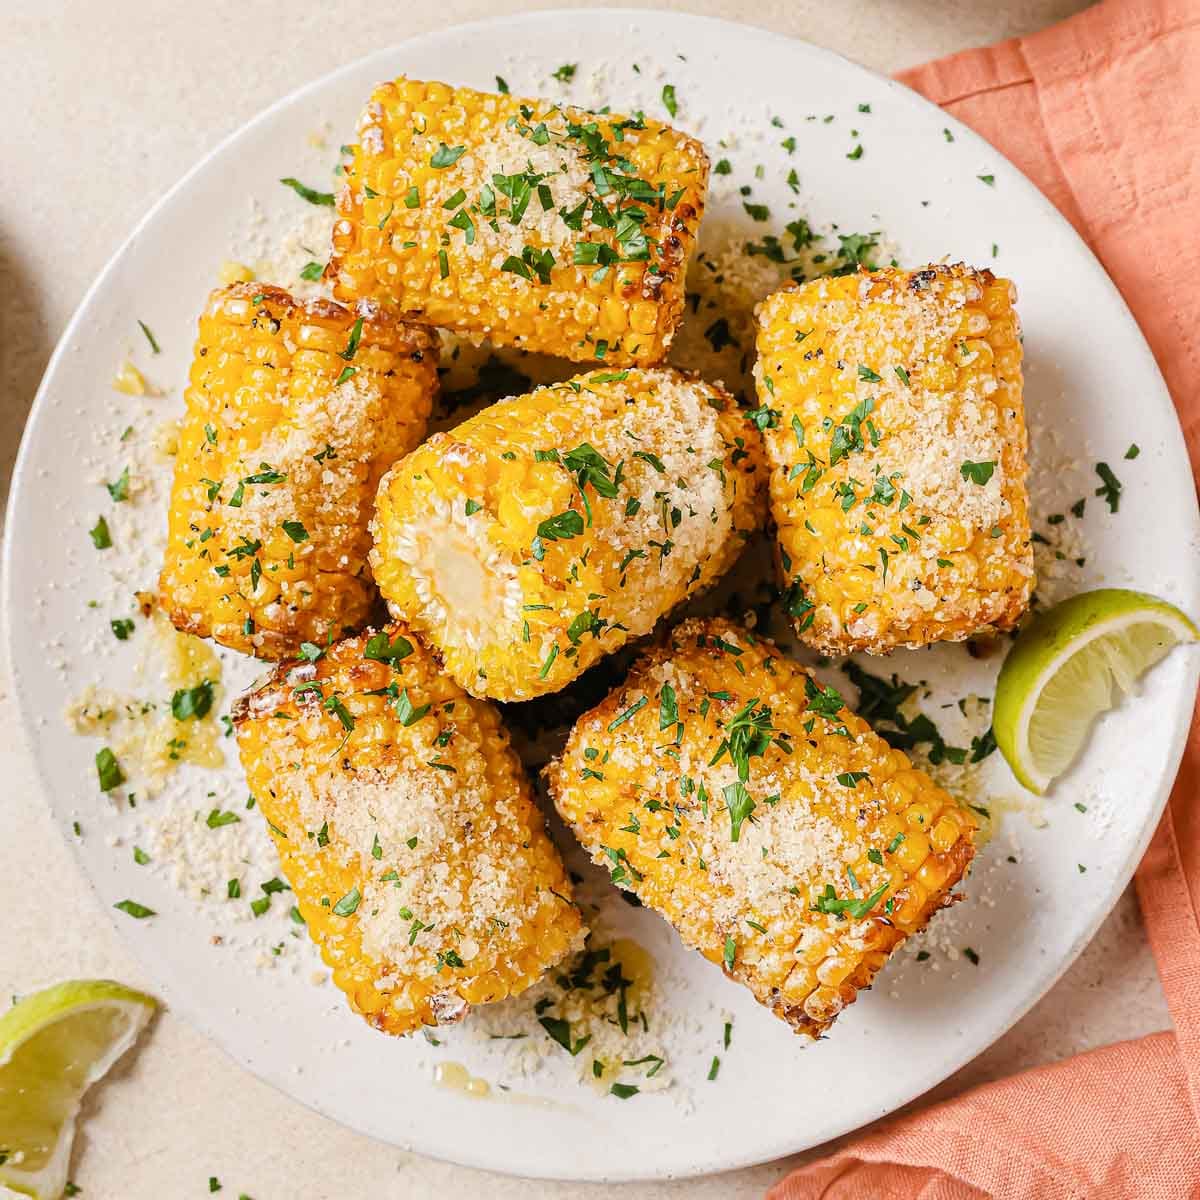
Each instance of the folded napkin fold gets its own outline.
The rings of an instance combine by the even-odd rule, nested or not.
[[[1039,187],[1091,246],[1128,302],[1164,373],[1183,427],[1194,472],[1200,479],[1200,85],[1200,4],[1195,0],[1107,0],[1050,29],[984,49],[968,51],[903,73],[899,78],[989,139]],[[1137,875],[1138,894],[1176,1030],[1105,1048],[968,1091],[957,1098],[882,1124],[831,1154],[792,1173],[771,1191],[770,1200],[1084,1200],[1173,1200],[1200,1194],[1200,810],[1200,718],[1196,719],[1166,812]]]

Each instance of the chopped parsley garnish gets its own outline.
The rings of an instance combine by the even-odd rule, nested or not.
[[[466,152],[466,145],[459,145],[451,148],[444,143],[440,143],[438,148],[431,157],[430,164],[434,169],[445,169],[455,164]]]
[[[706,329],[704,334],[714,352],[718,352],[725,347],[736,344],[731,334],[728,321],[725,317],[721,317],[716,320]]]
[[[355,719],[346,707],[338,695],[334,695],[327,698],[323,704],[324,709],[336,716],[346,733],[352,732],[355,727]]]
[[[611,1086],[610,1093],[615,1096],[622,1099],[630,1098],[639,1093],[640,1089],[637,1085],[630,1085],[618,1082],[614,1082]]]
[[[608,725],[607,730],[610,734],[631,719],[639,711],[648,704],[648,697],[644,696],[622,712]]]
[[[578,69],[578,64],[563,64],[552,73],[552,77],[562,83],[568,83],[572,81]]]
[[[321,206],[333,206],[336,200],[333,193],[320,192],[309,187],[292,177],[280,178],[280,182],[291,189],[304,200],[311,204]]]
[[[531,282],[536,274],[540,283],[548,285],[551,281],[551,272],[556,262],[553,253],[548,249],[540,250],[528,244],[524,246],[520,257],[509,255],[499,267],[502,272],[513,273]]]
[[[332,911],[334,915],[345,917],[353,915],[358,909],[361,899],[361,894],[358,888],[354,887],[348,892],[333,906]]]
[[[1098,462],[1095,469],[1103,484],[1096,489],[1094,494],[1104,499],[1110,510],[1114,515],[1118,510],[1122,485],[1106,462]]]
[[[302,522],[295,520],[286,520],[281,523],[281,527],[286,535],[295,543],[300,543],[308,539],[309,535],[307,530]]]
[[[211,810],[206,819],[206,824],[209,829],[215,829],[240,822],[240,817],[235,813],[231,811],[222,811],[218,809]]]
[[[112,544],[111,536],[106,519],[102,515],[97,521],[95,525],[89,532],[93,545],[97,549],[104,549],[111,548]]]
[[[387,633],[382,631],[372,635],[368,640],[363,652],[363,658],[382,662],[395,663],[413,654],[413,644],[402,635],[397,634],[394,640],[389,641]]]
[[[572,1040],[569,1022],[564,1019],[555,1017],[539,1016],[539,1023],[552,1039],[567,1050],[572,1057],[576,1056],[591,1039],[590,1034],[578,1039]]]
[[[396,715],[402,726],[409,727],[427,715],[431,708],[429,703],[419,706],[414,706],[407,694],[407,689],[403,689],[397,698],[395,704]]]
[[[826,884],[822,894],[818,896],[812,908],[816,911],[832,915],[847,916],[857,920],[865,918],[890,888],[890,882],[885,882],[866,898],[838,898],[835,888],[832,884]]]
[[[1135,442],[1129,446],[1123,457],[1127,460],[1132,460],[1137,458],[1140,453],[1140,448]]]
[[[662,88],[662,99],[664,106],[673,119],[677,115],[678,107],[674,85],[668,84]]]
[[[980,956],[972,947],[966,947],[963,951],[964,956],[974,965],[979,965],[980,961]]]
[[[508,84],[504,78],[496,74],[495,79],[497,90],[500,94],[509,94],[510,90]]]
[[[676,693],[670,684],[664,684],[660,692],[660,731],[668,729],[679,721]]]
[[[135,628],[134,623],[132,619],[115,619],[110,621],[110,627],[117,640],[126,641]]]
[[[101,790],[107,792],[121,785],[127,779],[118,761],[110,748],[104,747],[95,755],[95,763]]]
[[[993,174],[983,174],[976,176],[979,180],[989,186],[994,186],[995,178]]]
[[[568,539],[582,534],[584,529],[583,516],[574,510],[567,510],[557,515],[546,519],[540,522],[537,527],[537,536],[546,541],[551,541]]]
[[[745,416],[761,431],[778,426],[781,413],[765,404],[755,409],[747,410]]]
[[[836,717],[845,707],[845,701],[839,692],[831,686],[820,688],[812,678],[805,676],[805,688],[808,710],[818,715],[831,719]]]
[[[731,823],[731,842],[739,842],[741,827],[746,818],[750,816],[756,806],[754,801],[742,782],[735,782],[724,787],[723,792],[728,809]]]
[[[338,355],[343,359],[350,362],[355,356],[360,344],[364,321],[363,317],[358,317],[355,321],[348,338],[347,345]]]
[[[851,160],[859,160],[863,155],[864,149],[861,143],[855,145],[853,150],[847,153],[846,157]]]
[[[589,483],[599,496],[610,499],[617,497],[618,490],[611,464],[588,443],[584,442],[561,457],[561,464],[574,474],[587,514],[587,524],[591,524],[592,513],[586,490]]]
[[[128,898],[114,904],[114,908],[136,919],[145,919],[157,915],[156,911]]]
[[[869,435],[874,428],[868,419],[875,406],[874,398],[867,397],[852,408],[835,428],[830,443],[829,467],[831,467],[851,453],[865,449],[862,431],[863,425],[867,424]],[[859,367],[860,374],[868,368]],[[874,372],[869,373],[876,379]]]
[[[179,722],[190,718],[201,719],[211,710],[214,698],[212,681],[205,680],[191,688],[179,689],[172,695],[171,706],[172,716]]]
[[[960,472],[964,481],[969,481],[981,486],[986,485],[991,478],[997,465],[995,460],[974,462],[965,460],[960,467]]]
[[[150,346],[153,353],[157,355],[161,352],[160,347],[153,333],[145,323],[139,319],[137,322]]]
[[[309,261],[300,272],[300,278],[306,281],[315,282],[322,278],[324,271],[324,265],[314,261]]]
[[[725,940],[723,952],[723,961],[726,971],[732,971],[734,966],[737,946],[736,940],[733,935],[729,935]]]
[[[738,772],[739,779],[744,783],[749,780],[750,758],[762,757],[771,743],[774,732],[770,708],[764,705],[760,706],[755,697],[724,724],[725,735],[709,765],[715,765],[727,753]]]

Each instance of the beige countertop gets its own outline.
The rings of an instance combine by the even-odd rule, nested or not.
[[[505,0],[419,0],[366,7],[340,0],[284,6],[218,0],[186,5],[157,0],[41,0],[0,2],[0,156],[8,176],[0,194],[0,281],[7,301],[0,309],[0,494],[4,494],[25,417],[51,349],[88,285],[137,219],[184,171],[226,135],[283,94],[340,64],[428,29],[501,12],[566,6]],[[208,1195],[208,1176],[220,1177],[227,1195],[267,1200],[321,1200],[475,1194],[491,1197],[592,1197],[611,1189],[516,1180],[447,1165],[367,1140],[310,1112],[255,1079],[168,1011],[135,1057],[89,1102],[72,1173],[87,1200],[171,1200]],[[8,694],[6,681],[0,689],[0,994],[25,992],[67,976],[108,976],[151,986],[94,901],[44,810],[16,726],[21,697]],[[1085,6],[1082,0],[856,0],[768,0],[751,10],[727,0],[695,0],[672,6],[754,23],[824,45],[886,73],[968,46],[1035,30]],[[1170,1023],[1134,900],[1128,893],[1082,956],[1045,999],[996,1045],[936,1090],[939,1095],[1099,1045],[1166,1027]],[[783,1174],[786,1161],[698,1182],[625,1187],[624,1194],[650,1198],[756,1196]]]

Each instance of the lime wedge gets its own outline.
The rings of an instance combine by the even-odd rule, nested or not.
[[[155,1012],[155,999],[112,981],[67,981],[24,998],[0,1018],[0,1185],[40,1200],[58,1200],[64,1192],[78,1112],[86,1089],[103,1076],[134,1042]]]
[[[1099,589],[1074,596],[1037,615],[1020,633],[1003,664],[997,683],[994,707],[994,732],[998,746],[1022,785],[1039,795],[1074,762],[1096,716],[1114,706],[1122,692],[1131,693],[1138,678],[1179,643],[1195,641],[1200,635],[1191,621],[1173,605],[1150,595],[1125,589]]]

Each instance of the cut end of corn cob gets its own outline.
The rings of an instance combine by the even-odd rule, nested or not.
[[[546,102],[403,78],[377,87],[359,120],[358,138],[339,199],[329,274],[338,298],[374,297],[398,308],[407,318],[509,345],[579,361],[602,360],[609,365],[650,365],[663,360],[683,311],[686,267],[703,211],[709,163],[701,143],[651,119],[595,113]]]
[[[408,622],[439,651],[448,673],[473,694],[514,701],[559,690],[607,653],[650,631],[663,614],[716,581],[763,519],[763,472],[759,432],[726,392],[672,369],[630,370],[577,377],[492,406],[447,433],[438,433],[389,472],[380,488],[372,527],[374,576],[394,615]]]
[[[547,836],[523,770],[493,706],[464,694],[407,631],[394,627],[337,643],[313,661],[282,663],[267,682],[240,700],[234,715],[242,761],[252,793],[267,821],[301,917],[354,1010],[379,1029],[394,1035],[459,1020],[470,1006],[496,1001],[528,988],[551,966],[582,946],[584,933],[561,859]]]
[[[771,509],[778,531],[777,558],[789,612],[802,639],[826,653],[876,652],[1011,629],[1025,610],[1035,583],[1026,484],[1027,466],[1019,327],[1011,282],[961,264],[823,278],[775,293],[758,308],[758,359],[755,369],[759,398],[773,413],[765,438],[771,469]]]
[[[168,541],[160,583],[161,603],[176,627],[266,659],[297,653],[303,642],[323,643],[367,622],[375,597],[368,565],[368,523],[378,482],[387,467],[421,441],[437,385],[437,335],[401,324],[368,302],[351,309],[323,300],[300,302],[281,289],[251,282],[213,291],[201,317],[179,440],[169,514]]]
[[[817,1036],[868,986],[895,947],[947,902],[974,854],[972,815],[849,711],[834,688],[823,688],[773,645],[727,620],[688,620],[636,664],[626,683],[576,724],[562,756],[545,771],[557,808],[597,863],[609,868],[612,880],[670,920],[682,937],[801,1033]]]

